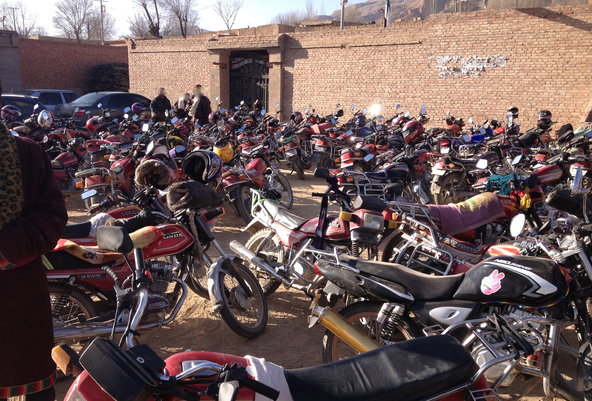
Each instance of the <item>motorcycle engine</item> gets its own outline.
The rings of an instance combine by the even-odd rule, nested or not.
[[[160,319],[164,318],[165,311],[169,308],[169,301],[166,293],[170,283],[172,282],[173,274],[173,268],[171,264],[163,261],[150,261],[148,268],[153,281],[150,289],[151,289],[147,308],[148,312],[152,314],[156,313]]]
[[[488,349],[484,345],[480,344],[473,349],[471,353],[472,357],[480,367],[495,358]],[[488,382],[492,383],[503,374],[504,370],[513,362],[507,361],[495,365],[486,371],[484,375]],[[512,384],[518,373],[516,369],[512,369],[509,375],[502,381],[501,386],[506,388]]]

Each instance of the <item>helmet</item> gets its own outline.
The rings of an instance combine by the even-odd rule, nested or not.
[[[518,118],[519,109],[515,106],[510,106],[507,110],[509,114],[511,114],[513,118]]]
[[[217,124],[220,119],[220,115],[216,112],[213,112],[209,114],[208,119],[211,125],[213,125]]]
[[[131,107],[131,112],[132,110],[133,114],[139,114],[146,109],[142,104],[138,103],[134,103]]]
[[[213,152],[205,150],[194,150],[183,160],[182,167],[183,174],[193,180],[201,182],[205,184],[217,181],[222,172],[222,161],[218,155]]]
[[[537,124],[538,128],[545,130],[549,129],[553,123],[552,120],[552,113],[548,110],[542,110],[538,113]]]
[[[228,142],[224,143],[226,144],[217,144],[214,148],[214,153],[219,156],[223,164],[224,163],[229,163],[234,157],[234,151],[232,145]]]
[[[296,112],[292,114],[290,118],[295,124],[299,124],[303,121],[303,117],[302,113],[298,112]]]
[[[409,144],[417,141],[421,135],[426,131],[423,126],[419,121],[413,120],[406,123],[403,128],[402,134],[406,143]]]
[[[100,121],[99,117],[96,116],[89,119],[86,124],[86,129],[91,132],[94,132],[100,130],[105,124],[104,122]]]
[[[159,189],[163,189],[167,187],[172,183],[173,179],[171,171],[163,161],[152,159],[150,160],[146,160],[140,163],[135,172],[135,180],[137,185],[142,187],[149,186],[153,186]]]
[[[0,113],[2,118],[10,122],[14,122],[17,118],[21,116],[21,112],[19,108],[15,106],[11,105],[7,105],[3,107],[2,108]]]
[[[355,116],[355,125],[358,127],[362,127],[366,125],[366,117],[365,115],[360,113]]]

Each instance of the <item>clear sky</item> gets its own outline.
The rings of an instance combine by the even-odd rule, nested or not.
[[[305,10],[306,0],[245,0],[244,6],[237,18],[236,27],[238,28],[268,24],[276,14],[293,10]],[[109,11],[116,19],[118,34],[124,36],[127,32],[127,20],[137,11],[133,0],[104,0]],[[29,8],[37,14],[39,24],[45,27],[49,35],[56,34],[52,24],[51,19],[54,13],[54,6],[57,0],[25,0]],[[216,0],[198,0],[198,9],[200,16],[200,26],[205,29],[215,31],[225,29],[220,19],[213,11],[213,5]],[[340,0],[313,0],[318,14],[323,10],[325,14],[329,14],[338,9],[340,4]],[[349,4],[364,2],[364,0],[349,0]]]

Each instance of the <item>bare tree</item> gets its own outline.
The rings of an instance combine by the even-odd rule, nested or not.
[[[7,29],[16,31],[21,37],[29,37],[37,32],[38,28],[36,19],[30,12],[24,0],[20,0],[11,2],[7,1],[0,3],[0,16],[2,16],[4,24]]]
[[[172,29],[179,32],[180,35],[186,38],[188,34],[195,33],[190,31],[197,25],[198,18],[196,8],[197,4],[197,0],[162,0],[162,5],[169,18],[166,25],[168,25],[175,20],[179,29],[173,29],[172,25],[166,28]]]
[[[316,15],[316,11],[312,0],[307,0],[306,3],[306,7],[305,18],[308,19],[309,19],[315,16]]]
[[[132,17],[128,20],[129,26],[129,33],[130,37],[146,37],[150,36],[150,33],[144,15],[137,13]]]
[[[144,23],[147,24],[147,28],[149,35],[157,38],[161,37],[161,19],[159,6],[160,0],[135,0],[137,4],[141,7],[142,11],[134,17],[134,22],[139,22],[138,16],[140,16],[144,19]]]
[[[298,11],[290,11],[283,13],[278,14],[272,18],[271,23],[274,24],[290,25],[295,26],[301,23],[305,19],[305,15],[302,11]]]
[[[214,10],[218,16],[222,19],[228,30],[232,29],[235,23],[238,13],[243,6],[245,0],[217,0],[214,6]]]
[[[87,40],[101,40],[101,19],[100,10],[96,9],[97,10],[93,10],[87,18],[86,25],[85,35]],[[111,14],[106,11],[103,15],[103,35],[105,40],[109,40],[115,38],[115,21]]]
[[[55,28],[68,38],[74,38],[80,43],[84,38],[87,27],[87,20],[92,13],[94,7],[93,0],[61,0],[56,3],[56,13],[52,19]]]

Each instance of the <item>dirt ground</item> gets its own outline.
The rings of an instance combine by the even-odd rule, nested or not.
[[[260,337],[250,340],[244,339],[230,330],[219,316],[212,315],[209,311],[209,302],[191,293],[176,320],[171,325],[149,332],[144,332],[140,338],[141,342],[149,345],[164,357],[174,353],[189,350],[205,350],[240,355],[251,355],[264,358],[287,368],[294,368],[318,365],[321,361],[321,342],[323,330],[319,325],[309,330],[307,321],[309,302],[309,298],[301,292],[281,288],[269,298],[269,322],[266,330]],[[311,218],[318,216],[319,206],[318,198],[311,198],[311,192],[322,192],[325,188],[324,181],[318,180],[308,175],[305,181],[299,181],[294,175],[289,177],[295,196],[292,212],[304,217]],[[249,239],[249,234],[241,231],[242,221],[228,206],[227,213],[217,224],[215,231],[220,242],[225,245],[235,239],[244,243]],[[504,398],[515,400],[543,400],[541,380],[532,378],[525,380],[518,378]],[[79,200],[71,198],[68,201],[71,223],[87,220]],[[62,400],[72,380],[62,378],[57,386],[58,399]],[[517,394],[530,395],[521,398]]]

